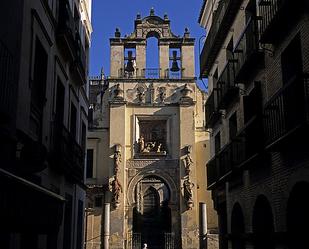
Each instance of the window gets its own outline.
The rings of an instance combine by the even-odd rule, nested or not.
[[[65,89],[60,79],[58,77],[57,82],[57,86],[56,103],[56,120],[57,124],[63,125],[64,113],[64,105],[65,93]]]
[[[85,152],[86,140],[86,126],[84,122],[82,122],[81,133],[81,146],[83,150],[83,152]]]
[[[282,76],[283,84],[287,84],[288,83],[303,71],[302,59],[301,44],[299,35],[297,35],[291,42],[282,54],[281,57]]]
[[[73,103],[71,103],[71,111],[70,126],[70,132],[73,137],[76,138],[76,131],[77,115],[77,110]]]
[[[87,149],[87,163],[86,168],[87,166],[86,171],[86,178],[93,178],[93,154],[94,150],[92,149]]]
[[[102,196],[96,196],[95,199],[95,207],[102,207],[102,203],[103,199]]]
[[[43,109],[45,104],[46,94],[47,67],[48,61],[48,55],[45,50],[38,38],[36,38],[35,47],[34,66],[33,77],[33,81],[31,85],[31,109],[30,126],[33,133],[39,138],[42,136],[42,127]]]
[[[139,125],[139,138],[140,146],[139,151],[140,153],[144,153],[155,152],[153,153],[163,152],[167,150],[167,142],[166,144],[167,134],[166,129],[167,125],[167,121],[165,120],[140,120],[138,121]],[[141,140],[143,140],[143,145],[141,145]]]

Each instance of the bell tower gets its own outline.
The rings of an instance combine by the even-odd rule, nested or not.
[[[162,19],[151,9],[149,15],[143,18],[140,14],[136,15],[134,30],[130,35],[122,36],[119,29],[116,29],[114,37],[110,39],[110,47],[111,51],[109,85],[103,97],[102,111],[100,116],[106,126],[106,135],[102,141],[101,151],[97,154],[103,158],[100,175],[103,185],[107,186],[105,194],[105,207],[103,221],[104,249],[134,248],[139,249],[147,242],[149,249],[162,248],[186,248],[195,249],[199,248],[199,227],[200,215],[199,204],[202,198],[197,186],[206,190],[204,179],[198,181],[199,175],[205,175],[204,166],[207,158],[200,156],[198,151],[203,150],[202,144],[208,142],[208,135],[203,128],[205,114],[202,107],[205,101],[205,94],[197,87],[194,68],[194,45],[195,39],[190,37],[189,29],[185,29],[182,36],[175,35],[171,30],[170,21],[166,14]],[[147,39],[151,37],[155,37],[158,41],[159,68],[147,68],[146,64],[147,52]]]

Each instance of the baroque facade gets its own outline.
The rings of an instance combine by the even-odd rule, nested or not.
[[[85,196],[84,173],[88,107],[87,88],[87,81],[91,27],[91,0],[27,0],[23,1],[2,1],[0,37],[0,140],[0,247],[7,249],[39,248],[68,249],[76,248],[81,249],[83,245],[83,216]]]
[[[90,86],[98,92],[93,96],[91,124],[87,137],[88,176],[87,180],[89,204],[86,211],[87,227],[86,232],[87,248],[141,248],[145,242],[150,248],[206,248],[206,234],[211,231],[208,248],[215,248],[217,221],[213,211],[211,198],[206,190],[205,164],[209,154],[208,134],[205,129],[205,114],[203,106],[206,100],[206,94],[197,87],[194,68],[194,40],[187,29],[182,37],[173,34],[170,27],[170,21],[167,15],[162,18],[155,15],[153,8],[148,16],[143,18],[138,14],[135,20],[135,28],[132,34],[121,38],[120,30],[116,29],[115,36],[110,39],[111,55],[111,64],[110,75],[105,81],[102,77],[90,79]],[[159,68],[146,68],[146,53],[147,39],[151,37],[156,37],[158,42],[159,60]]]
[[[204,1],[199,20],[201,25],[206,28],[207,34],[200,58],[201,68],[201,77],[208,78],[209,88],[209,96],[205,106],[207,121],[206,126],[210,129],[211,158],[207,164],[208,188],[212,193],[215,208],[218,214],[220,239],[220,248],[309,248],[307,236],[309,217],[308,213],[309,203],[307,194],[309,189],[308,126],[308,98],[309,42],[308,1],[297,2],[272,0],[262,1],[250,0],[220,1]]]

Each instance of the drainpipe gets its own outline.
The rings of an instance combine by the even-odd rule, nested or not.
[[[200,225],[201,223],[200,232],[200,248],[203,249],[207,249],[207,215],[206,203],[200,203]]]

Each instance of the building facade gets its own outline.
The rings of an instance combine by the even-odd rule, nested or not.
[[[2,3],[3,12],[0,18],[0,112],[1,116],[0,149],[0,240],[1,248],[9,249],[38,248],[46,249],[51,248],[68,249],[83,248],[83,219],[85,195],[84,175],[86,136],[88,121],[87,79],[91,28],[91,0],[85,0],[28,0],[26,1],[6,1]]]
[[[307,151],[308,141],[308,98],[309,42],[308,1],[290,1],[222,0],[220,1],[204,1],[200,15],[199,22],[207,31],[204,47],[200,56],[201,69],[200,76],[208,79],[209,96],[205,106],[206,110],[206,126],[210,129],[211,158],[207,164],[208,188],[212,193],[215,208],[218,214],[220,241],[220,248],[309,248],[307,237],[309,217],[307,212],[309,203],[306,193],[309,189],[309,160]]]
[[[206,189],[205,163],[208,159],[209,147],[209,139],[205,127],[205,115],[203,106],[207,96],[196,85],[194,61],[194,40],[187,29],[182,37],[174,35],[171,30],[170,21],[167,15],[162,18],[155,15],[153,8],[149,15],[143,18],[138,14],[135,20],[135,29],[131,34],[123,37],[117,28],[114,37],[110,39],[111,55],[111,64],[110,75],[105,83],[101,77],[92,81],[92,87],[97,90],[97,95],[91,99],[97,103],[92,106],[93,110],[92,127],[89,131],[87,148],[88,154],[88,169],[89,203],[86,215],[88,222],[86,233],[87,239],[86,248],[140,248],[146,243],[149,248],[206,248],[206,234],[211,231],[208,248],[215,248],[217,223],[210,196]],[[148,38],[157,38],[159,59],[159,68],[147,68],[146,56]]]

